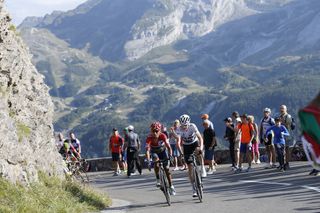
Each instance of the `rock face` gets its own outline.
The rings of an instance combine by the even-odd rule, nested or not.
[[[3,0],[0,0],[0,122],[0,175],[14,183],[18,182],[26,184],[38,180],[37,171],[43,171],[49,174],[62,174],[62,160],[57,151],[54,144],[52,120],[53,112],[53,104],[48,93],[48,88],[44,83],[42,75],[40,75],[30,61],[31,56],[16,31],[14,26],[10,22],[10,17],[3,7]]]

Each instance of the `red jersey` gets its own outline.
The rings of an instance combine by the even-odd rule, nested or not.
[[[148,150],[152,149],[153,150],[157,150],[162,149],[166,147],[167,140],[167,136],[163,133],[161,133],[158,138],[153,137],[155,136],[150,135],[147,137],[146,142],[146,149]]]
[[[123,144],[123,138],[122,140],[121,136],[117,135],[119,136],[113,136],[115,135],[111,136],[109,141],[112,153],[121,153],[122,148]]]
[[[242,123],[244,124],[240,124],[236,127],[241,130],[242,134],[241,135],[241,143],[247,144],[249,143],[252,136],[251,135],[251,131],[254,131],[254,129],[252,125],[253,124],[247,123],[248,124]]]

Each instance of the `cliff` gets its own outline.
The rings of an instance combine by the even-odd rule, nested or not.
[[[44,83],[43,76],[39,74],[31,62],[31,56],[19,36],[15,28],[10,22],[11,18],[4,8],[4,0],[0,0],[0,122],[0,176],[1,176],[13,182],[27,183],[37,181],[38,177],[38,171],[43,171],[49,174],[62,174],[62,160],[57,151],[54,144],[52,120],[53,114],[53,104],[48,92],[48,88]]]

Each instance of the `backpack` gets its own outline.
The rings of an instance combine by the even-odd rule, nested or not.
[[[290,115],[291,119],[291,125],[290,126],[291,130],[294,130],[296,127],[296,123],[293,117]],[[288,113],[285,117],[285,121],[286,121],[289,114]]]

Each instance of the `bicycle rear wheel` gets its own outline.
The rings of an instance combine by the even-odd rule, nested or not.
[[[195,165],[194,167],[194,181],[196,192],[198,196],[199,201],[202,202],[203,200],[203,190],[201,178],[199,171],[199,170]]]
[[[164,194],[168,205],[170,206],[171,204],[171,197],[169,191],[169,185],[166,174],[165,173],[163,168],[160,169],[160,175],[159,173],[161,182],[161,188]]]

